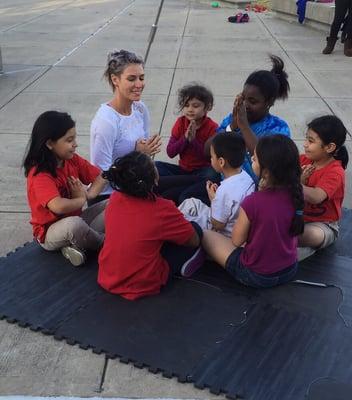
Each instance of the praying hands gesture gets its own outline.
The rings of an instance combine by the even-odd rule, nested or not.
[[[161,145],[162,143],[161,138],[159,135],[155,134],[148,139],[139,139],[136,143],[135,149],[150,156],[153,156],[161,151]]]
[[[190,142],[194,140],[196,135],[196,131],[197,129],[195,120],[191,120],[189,125],[185,133],[185,138]]]
[[[233,110],[233,120],[231,124],[231,129],[233,130],[237,129],[244,130],[249,127],[249,123],[248,120],[247,115],[244,98],[242,93],[238,95],[237,95],[235,99]]]

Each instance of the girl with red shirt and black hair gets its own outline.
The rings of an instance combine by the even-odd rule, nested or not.
[[[189,276],[202,259],[202,253],[199,248],[202,231],[200,227],[187,221],[172,201],[154,195],[154,188],[158,181],[158,172],[149,156],[140,152],[134,151],[121,158],[117,159],[108,171],[104,172],[103,176],[107,179],[114,190],[109,200],[105,215],[105,241],[99,256],[99,262],[98,283],[108,291],[120,295],[129,300],[134,300],[141,297],[159,293],[162,286],[167,283],[171,275],[180,273],[184,276]],[[184,272],[187,267],[187,273]]]
[[[338,222],[341,217],[341,210],[344,197],[345,185],[345,171],[349,159],[347,150],[344,145],[346,138],[347,131],[343,123],[337,116],[327,115],[315,119],[309,123],[304,146],[305,154],[301,156],[302,175],[301,179],[305,201],[304,214],[305,228],[304,232],[299,238],[299,246],[309,248],[304,250],[299,248],[299,260],[305,258],[313,253],[318,249],[326,247],[331,244],[337,239],[339,229]]]
[[[31,223],[33,227],[33,235],[41,246],[47,251],[61,250],[62,254],[75,266],[82,265],[85,261],[85,255],[84,251],[88,249],[95,250],[99,249],[104,239],[104,210],[106,202],[100,203],[82,210],[87,200],[95,198],[106,184],[99,169],[75,153],[77,147],[75,123],[69,114],[56,111],[47,111],[40,115],[34,125],[24,160],[23,165],[27,179],[27,194],[29,206],[31,210]],[[83,185],[91,185],[87,191]]]

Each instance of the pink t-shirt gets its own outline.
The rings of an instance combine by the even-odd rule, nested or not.
[[[256,192],[255,192],[246,197],[241,204],[250,222],[250,228],[247,242],[241,254],[241,261],[244,266],[257,273],[265,275],[276,273],[290,266],[296,262],[297,258],[297,236],[292,236],[289,232],[290,228],[295,211],[291,197],[288,191],[280,189],[270,189]]]

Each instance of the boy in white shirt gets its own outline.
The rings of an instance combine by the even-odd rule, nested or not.
[[[246,149],[244,140],[240,134],[230,132],[217,134],[213,139],[210,146],[211,164],[216,171],[223,174],[224,180],[218,185],[210,181],[206,182],[206,186],[211,206],[209,207],[198,199],[193,198],[187,199],[179,206],[180,211],[182,212],[187,220],[196,222],[204,229],[212,229],[218,231],[226,236],[231,237],[232,229],[238,214],[239,206],[243,199],[255,190],[255,185],[251,177],[241,167],[244,161]]]

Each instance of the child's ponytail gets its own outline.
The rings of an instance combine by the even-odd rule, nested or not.
[[[343,145],[335,152],[334,157],[336,160],[340,160],[343,168],[346,169],[349,161],[349,157],[348,152],[346,146]]]
[[[154,164],[148,155],[137,151],[133,151],[122,157],[115,160],[112,166],[108,170],[103,172],[103,178],[107,179],[114,190],[117,190],[134,197],[146,199],[151,199],[155,200],[154,188],[157,178],[157,173]]]
[[[276,98],[279,99],[287,99],[290,88],[288,80],[288,76],[285,70],[284,69],[284,64],[283,60],[279,57],[271,54],[270,58],[273,66],[272,65],[271,73],[275,75],[278,80],[279,84],[278,93]]]
[[[333,156],[336,160],[340,160],[343,168],[346,169],[349,161],[349,156],[346,148],[344,145],[346,138],[347,130],[343,123],[339,118],[334,115],[326,115],[316,118],[307,125],[309,129],[315,132],[319,137],[325,146],[333,142],[336,146],[336,150]]]
[[[279,57],[271,54],[270,59],[272,63],[272,68],[270,71],[266,70],[262,70],[256,71],[250,74],[245,83],[245,85],[252,85],[257,87],[265,99],[273,105],[277,99],[287,99],[290,88],[288,80],[288,76],[284,69],[284,64],[283,60]]]

